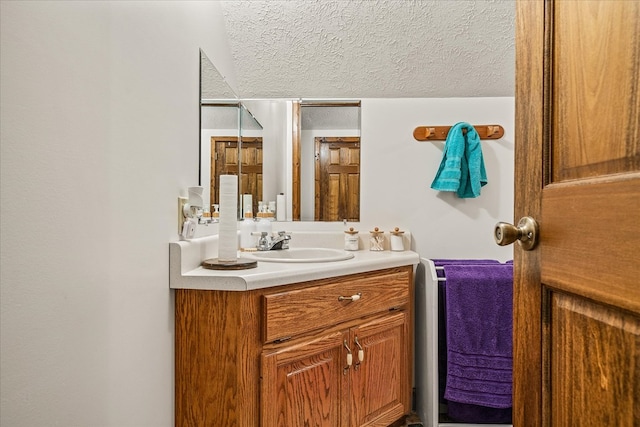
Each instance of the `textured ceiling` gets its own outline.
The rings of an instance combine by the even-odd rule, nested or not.
[[[277,98],[284,97],[325,98],[455,97],[514,96],[514,40],[515,6],[513,0],[437,0],[433,1],[405,0],[237,0],[221,2],[229,45],[235,68],[237,95],[242,98]]]

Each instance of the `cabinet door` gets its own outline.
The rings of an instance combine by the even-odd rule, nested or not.
[[[351,384],[351,426],[387,426],[410,411],[410,394],[411,350],[409,338],[409,325],[407,313],[403,311],[380,317],[351,330],[350,339],[354,356],[354,364],[350,374]],[[359,361],[359,355],[363,356],[363,361]],[[361,347],[362,354],[358,354]]]
[[[347,400],[348,386],[347,352],[344,345],[349,333],[335,332],[318,338],[278,349],[271,352],[264,352],[262,358],[262,369],[261,424],[265,427],[302,427],[306,426],[329,427],[347,426],[346,420],[348,416],[348,405],[344,404]]]

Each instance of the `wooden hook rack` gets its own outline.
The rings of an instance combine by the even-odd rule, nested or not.
[[[452,126],[421,126],[414,129],[413,136],[417,141],[446,140],[447,135]],[[498,139],[504,136],[504,130],[502,126],[498,125],[473,125],[481,140],[482,139]]]

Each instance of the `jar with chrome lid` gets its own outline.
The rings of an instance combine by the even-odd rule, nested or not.
[[[393,231],[390,232],[390,241],[391,251],[404,251],[404,235],[403,237],[404,231],[399,230],[399,227],[395,227]]]
[[[355,251],[359,250],[359,238],[358,231],[351,227],[345,231],[344,240],[344,249],[348,251]]]
[[[378,227],[375,227],[373,231],[370,231],[370,251],[384,251],[384,232],[380,231]]]

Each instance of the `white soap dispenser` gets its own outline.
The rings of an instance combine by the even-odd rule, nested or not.
[[[256,246],[256,238],[252,233],[256,231],[256,223],[251,212],[246,212],[243,220],[240,225],[240,247],[242,251],[251,250],[255,250]]]
[[[261,217],[257,224],[257,231],[260,232],[266,232],[267,236],[271,236],[272,232],[272,224],[270,219],[266,217]]]

